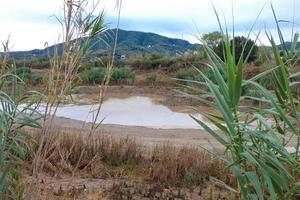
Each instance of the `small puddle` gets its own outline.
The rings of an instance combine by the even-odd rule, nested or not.
[[[149,97],[134,96],[127,98],[110,98],[103,103],[100,114],[97,121],[99,122],[104,119],[103,124],[112,124],[132,126],[141,126],[154,128],[171,129],[198,129],[202,128],[186,113],[175,112],[163,105],[157,104]],[[97,109],[98,105],[64,105],[66,106],[59,107],[57,111],[56,116],[62,117],[89,122],[93,121],[96,113],[95,109]],[[202,120],[202,116],[199,114],[194,114],[195,117]]]

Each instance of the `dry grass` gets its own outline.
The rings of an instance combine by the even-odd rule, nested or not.
[[[211,155],[204,151],[199,150],[198,148],[188,147],[177,148],[170,145],[166,145],[168,146],[159,147],[155,150],[154,150],[152,162],[151,179],[158,182],[168,185],[186,186],[199,185],[209,180],[210,176],[226,181],[230,184],[234,182],[229,180],[230,174],[225,168],[223,163],[219,161],[213,159]]]
[[[159,183],[166,186],[185,186],[189,187],[203,184],[208,181],[210,176],[215,177],[234,186],[234,181],[222,162],[213,159],[210,154],[197,148],[187,147],[176,148],[168,144],[162,146],[158,146],[153,149],[148,149],[132,138],[117,138],[107,135],[96,134],[89,138],[85,133],[73,133],[66,131],[55,130],[47,143],[40,144],[41,136],[39,133],[31,133],[37,142],[31,145],[32,156],[40,148],[44,149],[43,145],[48,145],[49,150],[45,158],[44,172],[54,176],[60,176],[64,174],[68,174],[73,176],[82,175],[95,178],[130,177],[148,182]],[[27,162],[32,162],[30,157]]]

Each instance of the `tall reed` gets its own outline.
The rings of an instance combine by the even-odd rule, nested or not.
[[[61,25],[63,34],[62,36],[63,40],[62,50],[59,50],[60,46],[56,46],[53,52],[49,52],[49,58],[51,66],[51,71],[49,75],[48,84],[46,91],[47,96],[44,116],[42,133],[44,136],[40,138],[39,144],[41,144],[34,157],[32,168],[32,172],[36,177],[43,166],[47,153],[53,144],[50,133],[52,128],[52,124],[57,110],[63,99],[66,95],[70,95],[76,86],[80,76],[78,72],[82,66],[82,62],[86,55],[90,54],[91,41],[97,39],[102,42],[105,34],[108,34],[108,29],[104,22],[104,10],[97,15],[94,14],[97,11],[100,1],[92,1],[80,0],[78,1],[68,0],[64,2],[63,12],[61,16],[57,18]],[[112,60],[107,67],[108,71],[107,76],[101,85],[101,92],[99,95],[99,108],[90,112],[96,112],[93,125],[91,130],[91,134],[100,125],[95,123],[98,121],[99,114],[106,89],[110,79],[111,73],[114,63],[113,63],[116,46],[116,41],[112,55]],[[120,13],[121,2],[118,1],[119,17]],[[115,36],[115,40],[117,40],[117,36]]]
[[[39,128],[41,127],[39,122],[42,116],[41,115],[36,108],[41,102],[43,95],[34,91],[24,92],[24,83],[16,74],[16,69],[14,64],[10,65],[7,62],[9,54],[9,40],[3,44],[4,53],[1,61],[0,88],[0,199],[23,199],[23,186],[20,180],[20,170],[24,160],[29,155],[29,145],[33,141],[31,137],[24,129],[29,127],[34,128]]]
[[[279,50],[274,41],[273,37],[268,34],[272,47],[277,66],[273,67],[262,73],[248,80],[244,79],[244,71],[249,55],[243,61],[244,49],[237,65],[235,61],[235,44],[230,45],[230,36],[226,26],[224,32],[221,27],[224,45],[223,49],[224,55],[224,61],[204,42],[203,46],[210,62],[206,64],[212,70],[212,76],[209,77],[201,71],[197,69],[198,73],[203,77],[204,81],[191,81],[203,87],[207,87],[207,90],[194,87],[188,88],[197,92],[201,92],[213,97],[214,101],[208,101],[200,95],[194,97],[218,111],[220,114],[213,114],[197,110],[219,129],[217,131],[213,130],[202,121],[193,116],[191,117],[222,145],[229,157],[212,150],[211,152],[217,158],[225,162],[228,168],[236,177],[238,184],[238,188],[231,188],[224,183],[224,185],[237,195],[238,199],[292,199],[299,190],[299,183],[296,178],[299,173],[298,153],[299,139],[299,104],[295,97],[300,95],[295,95],[291,88],[298,82],[291,82],[292,78],[300,74],[298,73],[291,75],[288,72],[293,64],[295,45],[299,34],[295,34],[291,49],[286,48],[275,13],[272,7],[276,24],[281,42],[284,48],[283,52],[284,56],[280,57]],[[247,97],[268,105],[267,108],[246,106],[241,105],[243,88],[249,85],[255,86],[263,96],[261,98],[253,97]],[[261,78],[272,72],[274,83],[276,87],[274,91],[275,95],[256,81]],[[288,137],[291,133],[298,138],[296,154],[289,153],[285,148],[289,139]],[[226,74],[227,80],[219,72],[223,70]],[[221,28],[220,20],[217,11],[214,9]],[[252,28],[247,37],[249,38]],[[275,123],[271,123],[274,119]]]

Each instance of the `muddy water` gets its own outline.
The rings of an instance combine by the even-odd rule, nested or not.
[[[189,115],[185,113],[175,112],[170,109],[166,106],[155,103],[151,98],[147,97],[137,96],[126,98],[111,98],[105,101],[102,106],[101,110],[100,115],[97,121],[99,122],[104,119],[103,124],[113,124],[133,126],[142,126],[146,127],[168,129],[189,128],[196,129],[201,128],[197,124]],[[88,122],[92,122],[95,117],[97,105],[67,105],[58,108],[56,115],[60,117],[64,117],[72,119],[80,120]],[[201,115],[197,114],[194,114],[195,117],[202,119]]]

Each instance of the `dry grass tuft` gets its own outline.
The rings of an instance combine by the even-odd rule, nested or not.
[[[31,133],[36,141],[31,147],[33,154],[44,145],[48,145],[49,150],[45,156],[44,164],[44,172],[57,176],[67,173],[72,175],[77,174],[85,174],[85,176],[96,178],[121,178],[130,175],[133,177],[147,181],[159,183],[166,186],[191,186],[200,185],[204,186],[211,176],[233,185],[235,184],[230,174],[221,161],[214,160],[210,154],[195,147],[183,147],[179,148],[170,145],[158,146],[152,149],[147,149],[132,138],[115,138],[109,135],[95,134],[91,137],[83,133],[72,133],[66,129],[66,131],[58,130],[51,136],[47,143],[41,144],[41,133]]]
[[[96,134],[90,137],[83,133],[73,133],[66,131],[62,131],[58,130],[53,133],[46,141],[41,144],[42,140],[41,134],[36,132],[32,132],[33,137],[36,142],[31,145],[31,151],[34,155],[39,148],[45,149],[46,144],[48,150],[44,160],[45,166],[44,165],[46,171],[52,173],[62,172],[73,173],[80,170],[86,170],[91,171],[95,163],[103,163],[115,167],[130,164],[140,164],[143,158],[142,155],[142,149],[140,145],[138,145],[135,139],[125,138],[114,138],[110,136]]]
[[[169,185],[170,184],[180,186],[184,185],[187,186],[203,184],[208,181],[210,176],[218,178],[225,181],[229,173],[225,168],[224,164],[220,161],[214,160],[210,154],[195,147],[187,147],[177,148],[170,145],[166,145],[162,147],[157,147],[154,151],[152,159],[151,179],[154,181]]]

